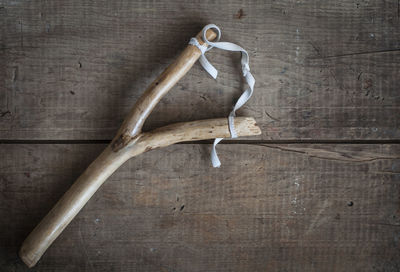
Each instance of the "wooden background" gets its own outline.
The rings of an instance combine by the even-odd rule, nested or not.
[[[209,160],[209,142],[181,144],[150,152],[129,161],[111,177],[52,246],[32,271],[389,271],[400,271],[400,4],[397,0],[283,1],[126,1],[21,1],[1,0],[0,5],[0,265],[4,271],[28,271],[16,254],[26,236],[112,138],[126,114],[145,88],[185,47],[190,37],[198,33],[205,24],[214,23],[222,28],[222,40],[235,42],[248,49],[251,69],[257,81],[254,96],[238,114],[255,117],[263,132],[262,136],[226,142],[218,147],[223,167],[213,170]],[[160,103],[144,126],[148,129],[175,122],[227,116],[234,101],[241,93],[239,55],[214,49],[207,54],[220,73],[216,82],[197,64]]]

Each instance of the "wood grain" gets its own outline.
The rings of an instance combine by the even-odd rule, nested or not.
[[[105,146],[97,144],[38,144],[37,140],[88,140],[111,140],[126,115],[147,87],[176,57],[186,46],[190,37],[208,23],[215,23],[222,28],[222,40],[238,43],[249,51],[251,69],[257,81],[254,96],[238,115],[255,117],[263,132],[255,144],[223,144],[218,148],[223,164],[221,169],[212,169],[209,160],[210,145],[175,145],[163,150],[154,150],[130,161],[111,177],[49,250],[33,271],[361,271],[399,271],[400,226],[400,149],[399,144],[267,144],[268,140],[330,140],[344,142],[359,140],[385,140],[398,143],[400,107],[399,85],[400,71],[400,23],[399,2],[395,0],[349,1],[239,0],[217,1],[103,1],[17,1],[5,0],[0,3],[0,140],[29,140],[28,144],[0,144],[0,268],[6,271],[29,271],[16,255],[23,240]],[[176,122],[226,117],[241,90],[239,55],[214,49],[206,54],[219,71],[219,78],[215,81],[197,64],[162,100],[145,125],[146,131]]]
[[[400,20],[397,1],[246,1],[233,0],[221,2],[203,1],[186,2],[181,0],[148,2],[123,0],[115,1],[58,1],[50,2],[2,1],[0,12],[1,31],[0,42],[0,91],[0,139],[111,139],[126,115],[148,85],[185,47],[190,37],[208,23],[215,23],[222,27],[222,39],[238,43],[249,51],[252,71],[257,81],[254,96],[239,114],[246,116],[255,116],[263,131],[262,139],[400,139],[399,123],[400,109],[398,79],[400,75]],[[175,122],[224,117],[230,112],[234,99],[241,93],[239,58],[237,54],[222,52],[215,49],[209,53],[210,60],[221,71],[218,80],[214,82],[198,64],[162,101],[150,119],[146,127],[150,129]]]
[[[40,271],[115,271],[294,271],[395,271],[400,265],[398,256],[400,215],[399,211],[400,145],[305,145],[301,144],[268,146],[236,144],[219,146],[219,153],[224,163],[221,169],[212,169],[208,160],[209,146],[183,144],[149,152],[128,162],[112,176],[47,252],[36,268]],[[23,239],[69,187],[71,183],[106,146],[97,144],[81,145],[19,145],[1,145],[0,176],[1,183],[0,216],[8,220],[0,220],[0,266],[7,271],[25,271],[27,267],[17,258],[17,251]]]

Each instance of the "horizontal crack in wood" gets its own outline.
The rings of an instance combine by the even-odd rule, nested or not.
[[[400,157],[396,156],[386,156],[376,157],[368,156],[371,154],[366,154],[361,152],[357,152],[357,157],[351,154],[348,154],[344,152],[328,150],[329,149],[313,148],[290,148],[279,146],[269,145],[263,144],[259,144],[259,146],[262,146],[277,149],[281,151],[297,153],[309,156],[309,157],[314,158],[329,160],[341,161],[346,162],[369,162],[377,160],[392,159],[400,159]],[[321,152],[322,153],[326,153],[325,157]],[[359,158],[364,156],[366,158]]]

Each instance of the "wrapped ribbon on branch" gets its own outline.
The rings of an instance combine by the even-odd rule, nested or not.
[[[219,42],[221,35],[219,27],[214,24],[209,24],[202,29],[202,38],[209,46],[202,44],[200,44],[196,37],[191,38],[189,44],[196,46],[202,53],[199,60],[203,68],[215,79],[217,78],[218,72],[216,68],[207,60],[205,53],[215,47],[223,50],[241,52],[241,67],[243,76],[248,86],[248,88],[244,90],[234,106],[228,117],[229,128],[231,136],[231,138],[237,138],[238,136],[235,128],[234,119],[236,115],[236,111],[244,105],[249,100],[253,93],[255,83],[255,79],[250,72],[249,61],[249,56],[246,50],[236,44],[228,42]],[[216,138],[214,141],[211,156],[213,167],[220,167],[221,163],[216,152],[216,145],[224,138]],[[215,42],[212,42],[207,39],[206,34],[209,29],[217,30],[217,37]]]

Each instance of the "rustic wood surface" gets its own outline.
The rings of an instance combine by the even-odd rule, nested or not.
[[[400,178],[400,147],[396,145],[257,145],[239,144],[218,146],[224,163],[221,169],[211,169],[208,160],[208,145],[195,145],[181,144],[150,152],[129,161],[107,181],[49,249],[33,270],[42,271],[61,269],[65,271],[281,271],[397,271],[400,266],[399,252],[400,234],[399,184]],[[23,239],[42,218],[88,164],[104,149],[105,145],[95,144],[23,145],[0,145],[0,151],[5,157],[0,161],[1,197],[1,267],[11,271],[23,271],[28,270],[17,256],[17,251]]]
[[[0,0],[0,218],[0,271],[29,271],[16,254],[23,240],[112,138],[128,112],[146,88],[185,48],[190,37],[198,33],[205,24],[214,23],[222,28],[222,40],[238,43],[249,51],[251,68],[256,80],[254,96],[238,115],[253,116],[263,131],[260,137],[218,145],[222,169],[211,169],[208,144],[181,144],[149,152],[129,161],[107,181],[49,249],[33,271],[377,271],[400,271],[400,4],[399,0],[319,1],[288,0],[278,1],[126,1],[22,1]],[[219,70],[219,77],[215,82],[197,63],[189,72],[162,100],[144,126],[146,130],[177,122],[227,116],[241,91],[239,55],[214,49],[208,53],[209,59]],[[296,144],[283,144],[287,140]]]
[[[145,1],[24,1],[11,1],[3,0],[0,10],[2,28],[0,44],[1,75],[0,94],[0,139],[111,139],[131,107],[148,85],[183,49],[191,37],[197,34],[204,25],[211,22],[221,26],[223,40],[239,43],[249,51],[251,68],[257,81],[254,97],[239,114],[256,117],[263,130],[262,139],[391,139],[400,137],[399,122],[400,109],[398,81],[400,74],[400,18],[398,1],[344,1],[223,1],[156,1],[149,3]],[[210,59],[221,72],[216,82],[198,65],[165,97],[146,125],[151,128],[175,122],[228,116],[234,100],[241,92],[239,55],[215,50],[209,53]]]

